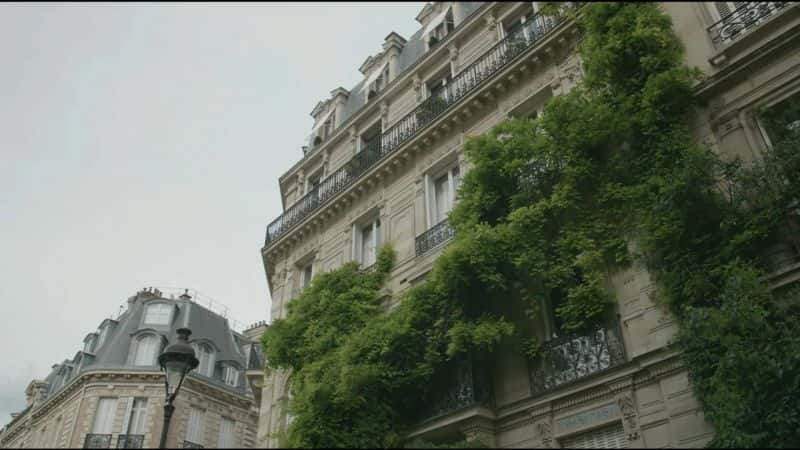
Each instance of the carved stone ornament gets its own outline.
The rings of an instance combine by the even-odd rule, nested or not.
[[[630,393],[626,393],[617,398],[617,402],[620,409],[626,434],[629,441],[637,440],[639,437],[639,429],[637,415],[634,405],[634,401]]]

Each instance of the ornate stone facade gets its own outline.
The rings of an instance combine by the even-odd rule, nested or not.
[[[537,2],[432,2],[417,17],[425,31],[431,20],[451,8],[455,27],[432,47],[420,41],[424,33],[416,34],[400,49],[400,72],[390,73],[390,82],[371,101],[358,100],[355,87],[347,99],[355,105],[338,130],[321,147],[331,155],[326,173],[333,177],[353,156],[353,145],[366,128],[382,117],[385,154],[360,174],[330,189],[330,197],[301,211],[297,205],[305,205],[294,175],[317,171],[322,158],[305,157],[279,179],[286,213],[269,227],[262,254],[273,301],[272,318],[284,317],[287,303],[297,294],[298,262],[311,251],[323,270],[330,270],[349,260],[357,260],[358,220],[371,214],[381,218],[383,241],[393,243],[399,256],[387,288],[395,302],[403,291],[425,277],[442,248],[414,244],[436,225],[436,181],[457,166],[462,174],[470,168],[461,151],[465,139],[485,132],[508,116],[527,117],[540,114],[547,99],[571,90],[581,77],[581,61],[574,52],[581,36],[573,21],[549,22],[539,15]],[[629,447],[702,447],[714,435],[693,395],[687,373],[668,344],[678,325],[654,300],[654,285],[646,271],[636,267],[608,276],[607,285],[617,298],[618,333],[620,358],[603,358],[589,365],[573,361],[570,374],[535,390],[531,367],[539,363],[502,349],[490,363],[492,403],[462,406],[436,418],[422,417],[410,436],[434,439],[477,438],[495,447],[559,447],[580,438],[589,443],[604,438]],[[695,137],[725,156],[757,157],[768,144],[758,123],[755,112],[800,92],[800,7],[796,4],[772,9],[733,37],[714,40],[713,25],[733,18],[722,15],[716,2],[665,2],[660,6],[672,19],[677,36],[685,43],[687,64],[700,68],[707,75],[695,90],[706,105],[695,124]],[[287,373],[270,372],[265,380],[259,427],[259,446],[275,447],[286,423]],[[447,80],[443,96],[448,106],[421,125],[412,118],[427,103],[444,75]],[[599,348],[611,334],[577,337],[574,344],[551,344],[550,372],[559,368],[557,353],[569,348]],[[782,286],[800,278],[800,263],[775,278]]]

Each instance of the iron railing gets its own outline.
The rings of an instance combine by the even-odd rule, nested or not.
[[[370,168],[401,146],[496,73],[518,58],[521,54],[541,41],[543,37],[565,20],[565,15],[547,16],[537,13],[522,26],[511,32],[453,78],[438,96],[432,96],[422,102],[413,110],[388,129],[372,144],[358,153],[341,167],[322,180],[316,188],[298,200],[267,226],[265,240],[265,247],[303,220],[334,196],[349,186]],[[580,2],[572,2],[564,7],[563,11],[576,7]]]
[[[449,224],[448,220],[445,219],[432,227],[428,230],[415,238],[415,245],[416,255],[420,256],[448,241],[454,236],[454,230]]]
[[[743,2],[743,4],[709,27],[708,31],[714,43],[723,44],[729,43],[737,39],[775,15],[783,9],[795,3],[796,2]]]
[[[465,356],[451,362],[440,372],[435,375],[432,383],[433,389],[421,413],[422,422],[430,421],[468,407],[481,405],[492,406],[493,398],[489,374],[486,369],[487,365],[480,363],[470,356]]]
[[[83,448],[110,448],[112,434],[87,434],[85,438],[84,444]]]
[[[201,449],[205,448],[201,445],[187,440],[184,440],[183,444],[183,448],[196,449]]]
[[[540,395],[558,387],[607,370],[619,365],[626,361],[623,339],[617,321],[612,324],[599,326],[593,330],[579,335],[570,335],[553,339],[544,343],[542,351],[538,357],[530,362],[530,377],[531,395]]]
[[[118,436],[117,444],[116,449],[139,449],[143,448],[144,436],[143,434],[134,434],[122,435],[122,434]]]

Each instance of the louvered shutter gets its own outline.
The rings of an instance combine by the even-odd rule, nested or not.
[[[622,424],[623,423],[619,422],[614,425],[583,433],[567,438],[561,443],[561,447],[566,448],[625,448],[627,443]]]

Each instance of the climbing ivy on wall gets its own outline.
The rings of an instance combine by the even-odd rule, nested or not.
[[[382,248],[375,272],[360,272],[354,262],[315,277],[310,286],[289,304],[287,318],[275,320],[263,337],[268,366],[290,370],[293,399],[287,407],[294,417],[284,443],[294,447],[394,447],[403,445],[405,432],[417,421],[420,408],[431,393],[430,379],[450,361],[464,354],[488,354],[499,346],[512,346],[534,358],[540,347],[530,324],[539,323],[546,305],[550,305],[563,332],[582,332],[613,314],[613,293],[606,288],[608,275],[640,260],[656,278],[658,299],[673,312],[681,326],[677,340],[706,416],[716,429],[715,446],[791,446],[800,444],[800,310],[796,293],[772,293],[764,283],[760,251],[783,240],[800,196],[796,174],[800,172],[798,129],[784,125],[797,113],[796,102],[763,117],[768,127],[779,131],[772,150],[755,163],[725,160],[692,141],[691,128],[695,103],[692,86],[700,74],[683,65],[683,54],[668,17],[653,3],[594,3],[585,5],[576,18],[584,36],[579,49],[586,77],[570,93],[551,99],[538,120],[518,119],[503,122],[486,134],[466,141],[464,152],[472,167],[464,178],[450,222],[457,233],[424,281],[405,292],[397,306],[389,311],[381,307],[380,289],[392,267],[393,250]]]

